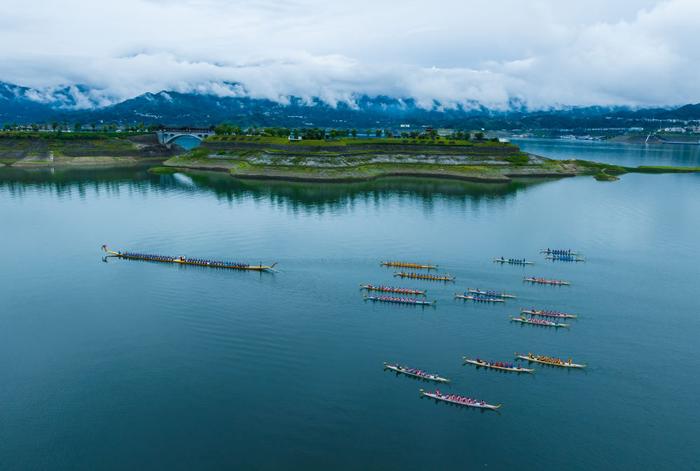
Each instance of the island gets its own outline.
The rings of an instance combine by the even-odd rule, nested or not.
[[[345,136],[327,139],[296,139],[292,137],[248,134],[213,134],[204,138],[199,146],[189,151],[172,144],[163,144],[154,133],[24,133],[0,133],[0,165],[25,168],[66,166],[71,167],[148,165],[152,173],[171,173],[189,170],[225,172],[235,178],[319,182],[344,182],[363,181],[384,177],[444,178],[487,183],[507,183],[515,179],[540,178],[556,178],[590,175],[601,181],[613,181],[626,173],[656,173],[699,172],[700,168],[686,167],[626,167],[580,160],[555,160],[524,152],[518,146],[503,139],[439,137],[434,135],[429,138],[383,137],[366,138]]]
[[[160,173],[191,169],[225,172],[240,179],[270,179],[312,182],[348,182],[395,176],[447,178],[479,182],[505,183],[522,178],[555,178],[603,174],[614,179],[619,175],[632,172],[660,173],[669,172],[698,172],[699,168],[669,167],[625,167],[581,160],[554,160],[521,151],[517,145],[495,139],[457,140],[446,138],[422,139],[390,138],[344,138],[332,140],[309,140],[293,141],[285,138],[266,136],[217,136],[206,138],[198,148],[169,159],[153,171]]]

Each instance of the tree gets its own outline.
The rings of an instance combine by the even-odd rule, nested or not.
[[[484,133],[480,131],[478,132],[476,132],[474,136],[476,140],[483,140],[484,138]]]
[[[82,127],[81,123],[77,122],[75,122],[74,125],[74,131],[76,132],[80,132],[82,128]]]
[[[357,136],[357,131],[356,129],[352,129],[351,132],[351,136],[354,138],[358,137]]]
[[[376,129],[375,132],[375,137],[379,138],[380,137],[382,136],[382,130],[380,129]]]

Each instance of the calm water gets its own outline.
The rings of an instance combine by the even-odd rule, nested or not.
[[[513,141],[523,149],[531,153],[557,159],[583,159],[627,166],[656,165],[691,166],[695,167],[700,166],[700,145],[658,144],[653,145],[616,143],[596,141],[586,141],[551,139],[518,139]]]
[[[0,171],[0,377],[0,468],[5,469],[268,469],[278,467],[309,469],[692,469],[698,467],[697,440],[700,427],[698,360],[700,247],[700,175],[627,175],[618,183],[599,183],[590,178],[486,186],[439,181],[388,180],[354,185],[309,185],[259,182],[241,183],[224,176],[152,176],[141,170],[21,172]],[[279,264],[279,274],[257,274],[111,259],[104,263],[99,248],[104,242],[115,248]],[[440,388],[504,405],[500,413],[482,413],[419,399],[418,390],[432,385],[382,371],[383,361],[398,361],[452,378],[452,386]],[[515,376],[461,365],[463,354],[510,361],[515,350],[567,356],[591,366],[583,372],[538,367],[533,376]],[[365,281],[427,288],[438,307],[428,309],[364,303],[357,286]],[[455,286],[417,281],[398,282],[377,263],[383,258],[433,261],[458,278]],[[514,325],[507,318],[526,305],[579,313],[569,331]],[[519,298],[501,307],[454,302],[454,291],[474,286],[512,291]],[[547,246],[573,247],[587,254],[586,264],[547,263],[537,252]],[[525,273],[567,279],[574,284],[567,288],[527,286],[520,281]],[[529,268],[494,265],[489,259],[498,255],[533,258],[539,264]]]

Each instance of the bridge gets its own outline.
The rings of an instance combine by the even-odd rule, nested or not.
[[[214,133],[211,129],[203,128],[170,128],[168,129],[163,129],[156,132],[160,144],[163,144],[169,147],[173,141],[181,137],[191,137],[201,141],[210,136],[214,135]]]

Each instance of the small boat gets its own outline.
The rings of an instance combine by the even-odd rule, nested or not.
[[[380,285],[379,286],[368,284],[363,284],[365,285],[360,285],[361,289],[369,291],[386,292],[396,293],[409,295],[413,295],[426,296],[426,290],[422,290],[406,288],[386,286]]]
[[[572,256],[576,256],[581,255],[580,253],[569,249],[544,249],[540,250],[541,255],[542,254],[551,255]]]
[[[534,265],[534,262],[525,260],[526,259],[516,259],[499,257],[492,260],[496,263],[506,264],[517,265]]]
[[[113,251],[109,249],[104,244],[101,249],[110,256],[127,259],[186,265],[227,269],[255,271],[274,271],[275,263],[269,266],[263,265],[253,265],[237,262],[192,258],[181,256],[176,257],[172,256],[140,253],[124,251]]]
[[[502,371],[521,373],[533,373],[534,369],[529,368],[525,368],[518,365],[508,366],[503,366],[493,362],[489,362],[479,359],[471,359],[467,357],[463,357],[464,363],[467,364],[471,364],[480,367],[489,368]]]
[[[409,272],[398,272],[393,274],[394,276],[403,278],[416,279],[435,281],[454,282],[455,278],[449,275],[439,275],[425,274]]]
[[[528,282],[535,284],[539,284],[559,286],[569,286],[571,282],[560,280],[548,279],[536,277],[525,277],[523,281]]]
[[[520,323],[547,327],[564,328],[568,328],[570,324],[561,323],[545,320],[540,319],[528,318],[524,316],[516,317],[511,316],[511,321]]]
[[[485,290],[468,288],[467,291],[468,293],[483,296],[500,298],[509,299],[515,299],[516,297],[515,295],[507,294],[502,292],[498,292],[493,290]]]
[[[437,265],[423,264],[409,262],[393,261],[384,261],[380,262],[381,266],[392,267],[419,269],[433,270],[438,268]]]
[[[475,302],[494,303],[504,303],[505,301],[500,298],[480,296],[476,295],[462,294],[455,294],[454,297],[455,299],[470,300]]]
[[[521,309],[521,313],[530,315],[534,316],[554,318],[567,319],[576,319],[578,315],[555,311],[547,310],[525,309]]]
[[[364,300],[369,300],[375,302],[381,302],[402,304],[419,305],[434,305],[437,301],[428,301],[420,299],[388,296],[365,296]]]
[[[407,376],[413,377],[425,380],[438,382],[443,383],[448,383],[451,381],[448,379],[440,376],[436,374],[427,373],[421,370],[407,367],[396,364],[389,364],[385,362],[383,365],[385,370],[390,370],[398,374],[403,374]]]
[[[501,404],[493,405],[494,404],[489,404],[483,401],[467,398],[454,394],[443,394],[436,390],[435,392],[427,392],[420,388],[421,397],[427,397],[439,401],[467,407],[489,410],[498,410],[501,406]]]
[[[530,353],[526,354],[516,353],[515,354],[515,358],[520,360],[558,367],[567,368],[574,368],[581,369],[586,368],[586,364],[579,364],[573,363],[571,359],[565,361],[555,357],[550,357],[542,355],[534,355]]]
[[[585,262],[585,259],[581,257],[570,255],[549,255],[544,258],[554,261],[579,262]]]

